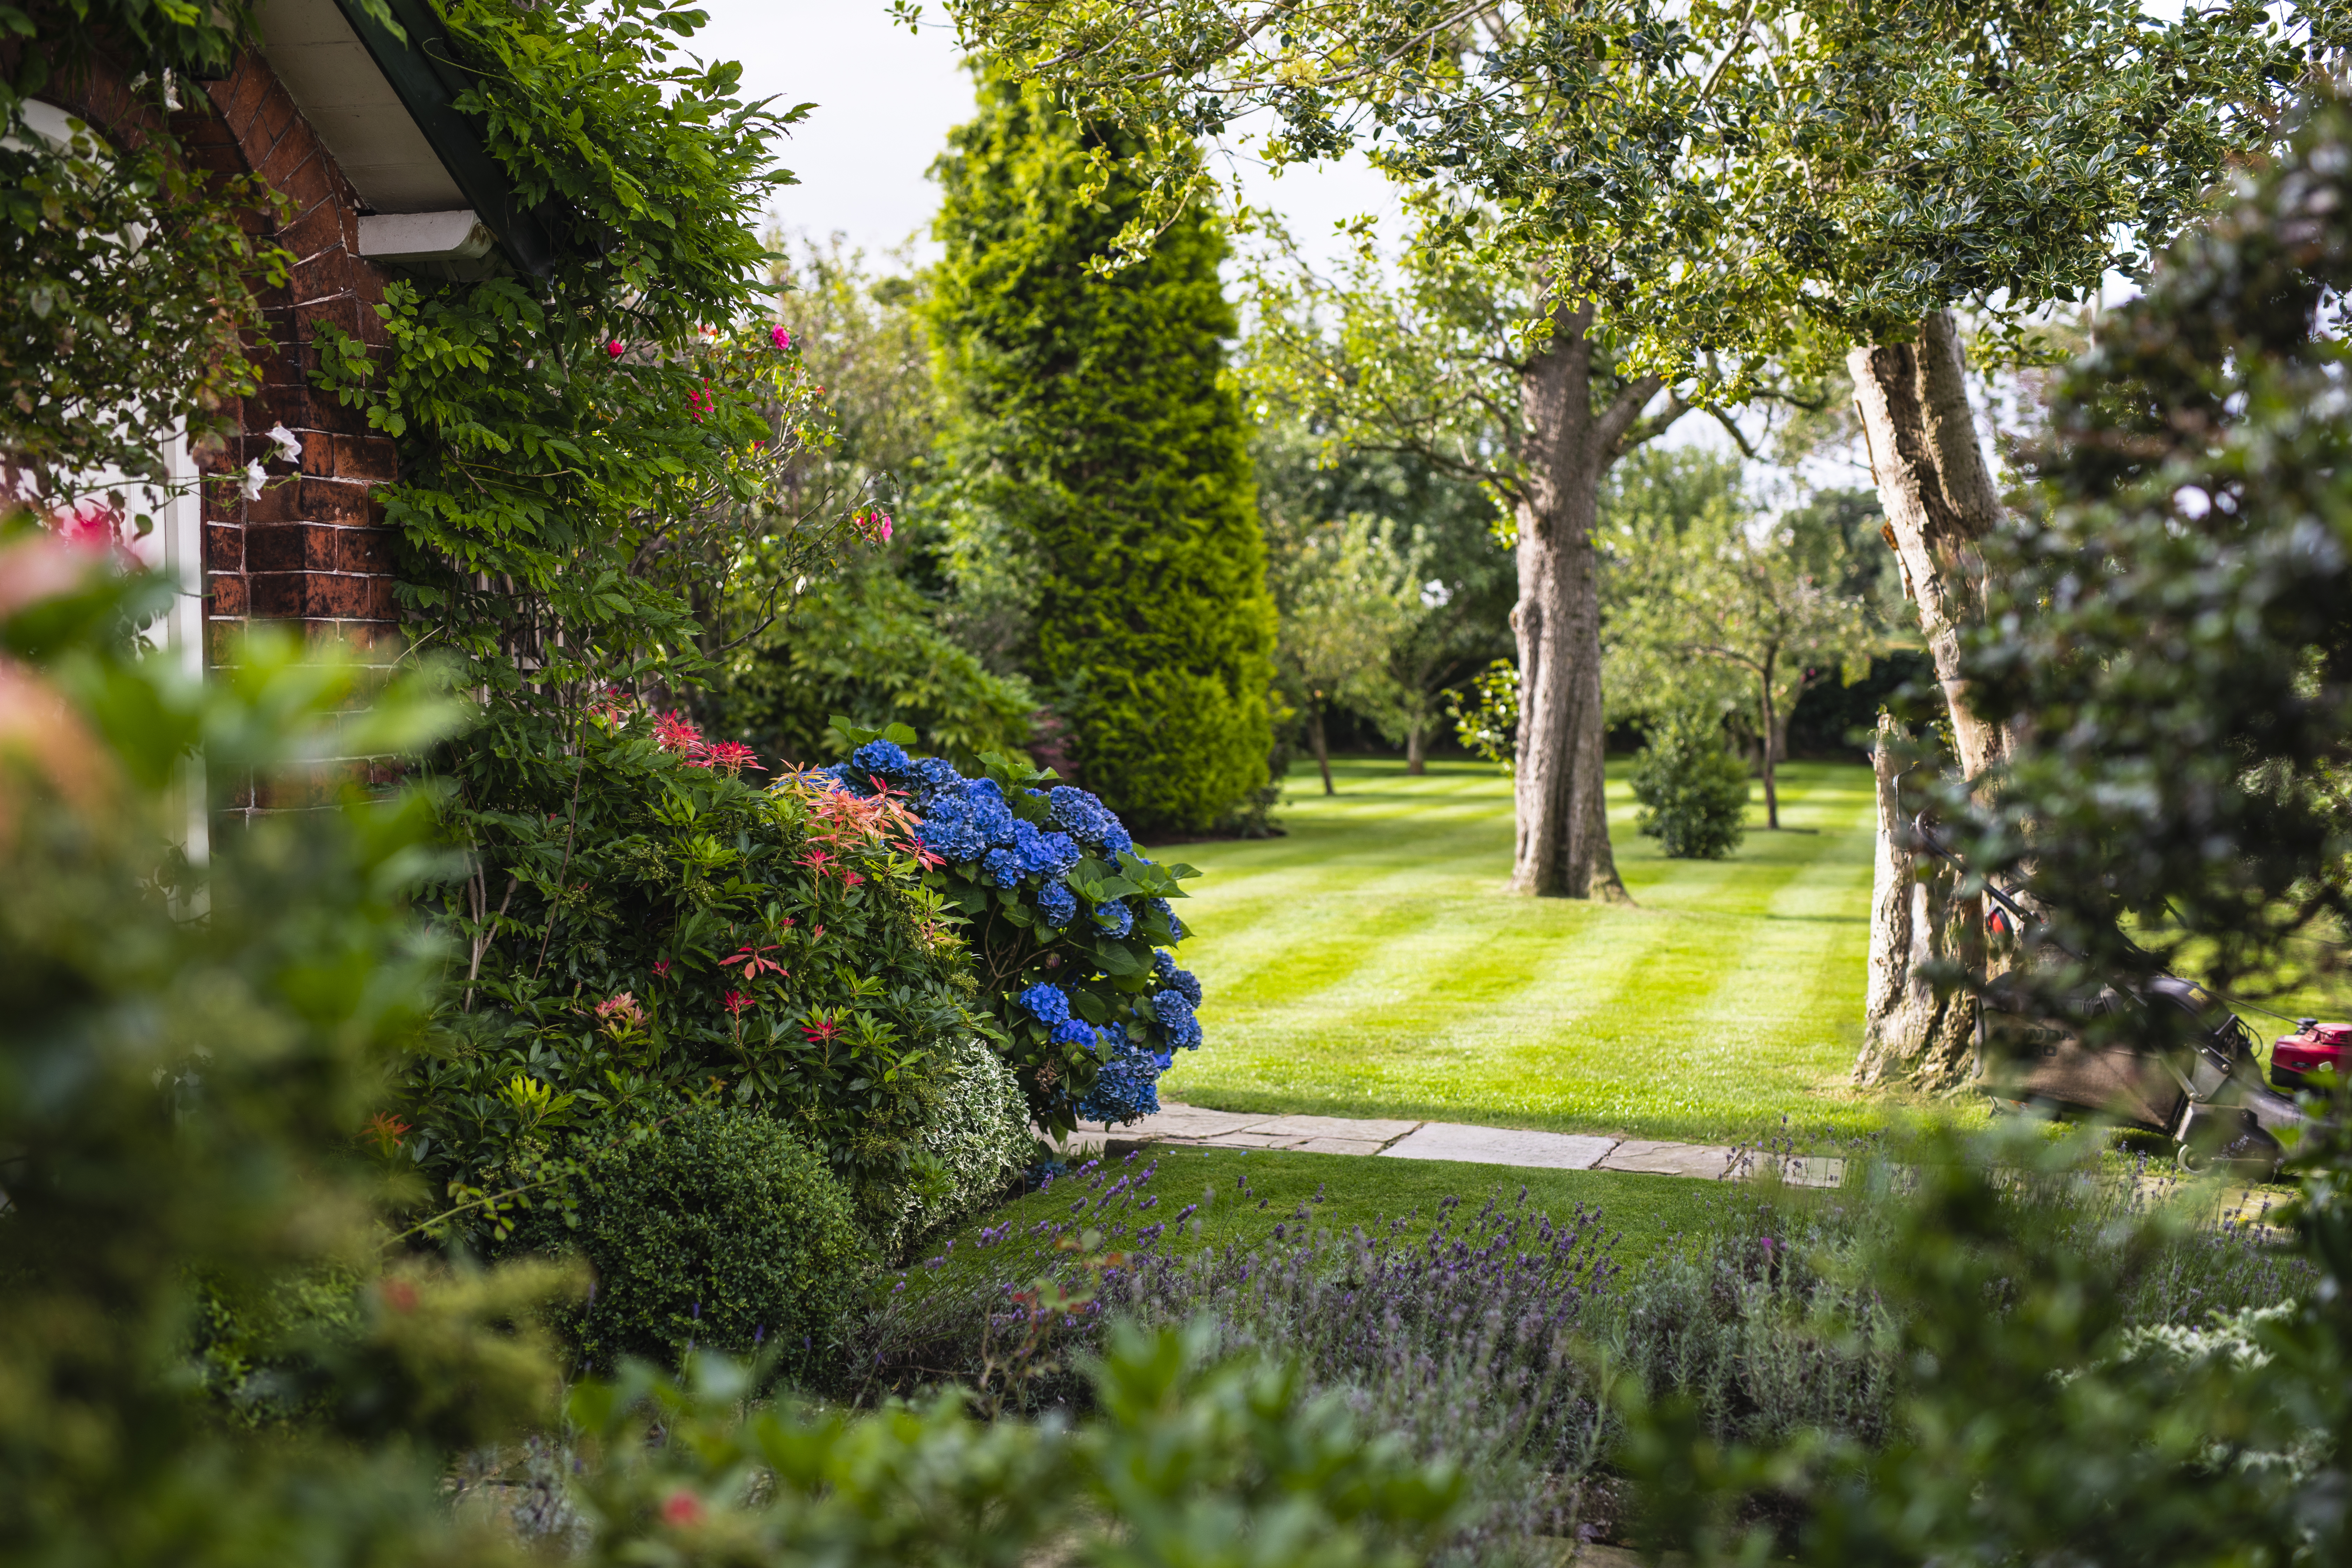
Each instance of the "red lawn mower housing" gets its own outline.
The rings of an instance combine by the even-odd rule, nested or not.
[[[2272,1084],[2287,1091],[2313,1086],[2312,1076],[2331,1069],[2337,1082],[2344,1082],[2347,1070],[2347,1056],[2352,1053],[2352,1024],[2325,1023],[2308,1018],[2297,1020],[2297,1031],[2275,1040],[2270,1070]]]

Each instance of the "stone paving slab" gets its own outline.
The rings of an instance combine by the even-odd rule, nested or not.
[[[1344,1138],[1316,1137],[1290,1147],[1296,1152],[1301,1152],[1365,1156],[1378,1155],[1384,1146],[1379,1142]]]
[[[1620,1142],[1596,1163],[1595,1168],[1623,1173],[1660,1174],[1720,1180],[1728,1173],[1734,1151],[1728,1148],[1630,1139]]]
[[[1428,1122],[1380,1152],[1382,1157],[1436,1160],[1528,1167],[1586,1170],[1593,1168],[1619,1142],[1612,1138]]]
[[[1300,1115],[1286,1115],[1250,1124],[1250,1131],[1280,1134],[1294,1134],[1316,1138],[1333,1138],[1386,1145],[1410,1133],[1423,1124],[1415,1121],[1339,1118]]]
[[[1245,1129],[1268,1119],[1263,1116],[1203,1110],[1178,1103],[1165,1102],[1160,1111],[1110,1135],[1134,1139],[1173,1136],[1190,1138],[1217,1137]]]
[[[1100,1136],[1113,1151],[1156,1146],[1292,1152],[1418,1159],[1534,1168],[1596,1170],[1715,1180],[1757,1174],[1753,1165],[1732,1171],[1733,1150],[1725,1147],[1406,1120],[1222,1112],[1164,1100],[1160,1111],[1126,1127],[1076,1135],[1082,1144]],[[1782,1180],[1791,1185],[1832,1187],[1843,1184],[1843,1161],[1826,1157],[1788,1157],[1781,1161]]]

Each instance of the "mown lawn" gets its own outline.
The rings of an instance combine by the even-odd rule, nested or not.
[[[1883,1121],[1883,1107],[1846,1089],[1863,1018],[1873,852],[1871,774],[1860,764],[1790,763],[1781,773],[1782,832],[1763,831],[1759,794],[1747,843],[1724,862],[1673,861],[1636,832],[1622,765],[1611,766],[1612,824],[1618,866],[1636,904],[1618,907],[1507,895],[1513,828],[1509,780],[1486,764],[1436,763],[1419,779],[1386,759],[1335,763],[1339,795],[1323,798],[1309,766],[1292,774],[1284,838],[1198,843],[1166,851],[1205,871],[1180,912],[1193,933],[1181,953],[1205,986],[1203,1049],[1183,1055],[1162,1084],[1168,1097],[1221,1109],[1413,1117],[1718,1142],[1775,1132],[1784,1115],[1808,1134],[1855,1131]]]
[[[1160,1148],[1129,1158],[1115,1158],[1008,1202],[955,1233],[926,1246],[907,1273],[947,1285],[1005,1272],[1007,1254],[984,1252],[971,1245],[983,1227],[1009,1226],[1015,1254],[1051,1249],[1034,1232],[1041,1224],[1079,1236],[1091,1227],[1171,1220],[1192,1205],[1200,1226],[1161,1244],[1168,1247],[1252,1246],[1273,1238],[1277,1226],[1295,1239],[1303,1226],[1345,1236],[1352,1226],[1376,1235],[1403,1218],[1406,1235],[1424,1237],[1450,1197],[1474,1215],[1490,1199],[1508,1208],[1520,1202],[1566,1226],[1581,1215],[1612,1240],[1611,1254],[1621,1266],[1635,1267],[1685,1238],[1717,1230],[1732,1207],[1759,1202],[1759,1188],[1661,1175],[1508,1168],[1465,1163],[1297,1152]],[[1099,1219],[1097,1213],[1114,1183],[1153,1171],[1142,1191],[1159,1201],[1147,1212],[1114,1196]],[[1799,1204],[1817,1201],[1817,1194],[1784,1194]],[[1128,1245],[1125,1232],[1105,1245]]]

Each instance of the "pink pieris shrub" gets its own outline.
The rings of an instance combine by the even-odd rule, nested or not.
[[[853,798],[823,776],[793,772],[765,783],[747,747],[706,740],[689,720],[606,693],[578,716],[575,750],[543,753],[490,740],[508,769],[496,795],[516,809],[463,814],[468,875],[446,889],[440,916],[457,950],[436,1049],[415,1059],[400,1102],[405,1161],[450,1195],[524,1190],[571,1145],[659,1121],[687,1100],[720,1100],[774,1116],[819,1148],[870,1215],[898,1216],[904,1188],[929,1179],[923,1142],[949,1051],[992,1026],[979,1011],[962,942],[950,930],[943,895],[927,885],[916,821],[901,802]],[[495,1202],[475,1212],[493,1237],[504,1221]]]
[[[1199,984],[1169,952],[1187,934],[1171,902],[1197,870],[1141,856],[1118,817],[1086,791],[1053,784],[1056,776],[987,753],[982,776],[969,778],[942,758],[912,758],[904,748],[915,734],[902,726],[873,732],[836,719],[835,726],[856,745],[847,761],[825,771],[846,796],[904,804],[917,820],[913,839],[927,867],[927,880],[957,915],[1013,1066],[1040,1124],[1066,1131],[1081,1121],[1124,1124],[1158,1110],[1157,1083],[1178,1050],[1200,1047]]]

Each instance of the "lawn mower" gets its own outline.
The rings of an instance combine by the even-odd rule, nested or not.
[[[2298,1033],[2281,1040],[2273,1055],[2273,1085],[2263,1081],[2256,1037],[2220,997],[2193,982],[2159,974],[2152,979],[2114,983],[2062,1014],[2034,1009],[1993,989],[1979,1005],[1977,1087],[2002,1110],[2104,1119],[2172,1140],[2184,1170],[2222,1169],[2256,1180],[2271,1179],[2285,1154],[2276,1132],[2307,1120],[2292,1094],[2326,1067],[2343,1071],[2343,1058],[2352,1048],[2352,1026],[2302,1020]],[[1988,925],[1996,934],[2023,931],[2032,921],[2019,900],[1987,880]],[[1920,844],[1958,869],[1963,865],[1922,817],[1914,824]]]

